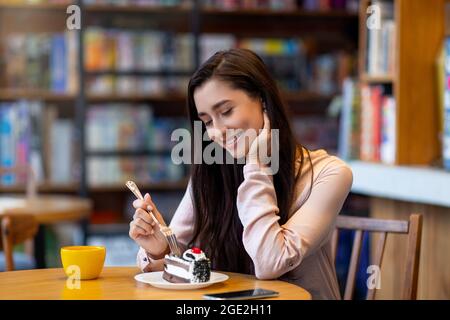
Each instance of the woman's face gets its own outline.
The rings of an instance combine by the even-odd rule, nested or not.
[[[250,97],[245,91],[233,88],[225,82],[215,79],[210,79],[201,86],[196,89],[194,93],[194,99],[199,117],[205,125],[210,138],[228,151],[235,158],[239,158],[243,157],[247,154],[251,144],[263,126],[263,117],[261,100]]]

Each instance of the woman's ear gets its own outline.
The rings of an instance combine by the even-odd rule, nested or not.
[[[262,102],[263,112],[267,112],[267,108],[265,102],[264,101]]]
[[[263,129],[265,125],[265,120],[267,116],[267,108],[265,103],[263,100],[262,104],[263,118],[263,123],[261,129]]]

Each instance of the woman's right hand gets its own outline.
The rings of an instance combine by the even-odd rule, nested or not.
[[[151,255],[156,257],[164,255],[168,247],[165,237],[161,233],[158,226],[147,211],[151,211],[161,224],[165,225],[162,216],[159,212],[151,199],[150,195],[146,193],[143,201],[138,199],[133,202],[133,207],[136,209],[132,220],[130,224],[129,236],[141,247]]]

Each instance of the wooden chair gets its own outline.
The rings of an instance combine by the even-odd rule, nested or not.
[[[31,240],[26,245],[26,251],[28,251],[28,255],[31,255],[31,250],[33,239],[38,229],[38,224],[32,215],[2,215],[0,218],[0,232],[1,238],[0,245],[0,249],[3,248],[5,259],[5,267],[6,271],[10,271],[14,270],[13,247],[17,244],[24,242],[26,240]],[[32,199],[36,197],[37,189],[36,176],[30,164],[21,166],[9,167],[0,167],[0,175],[8,173],[21,174],[25,174],[26,178],[26,195],[27,199]]]
[[[417,288],[421,243],[422,221],[422,214],[411,214],[409,221],[399,220],[386,220],[348,216],[338,216],[335,230],[332,237],[332,255],[335,262],[339,235],[339,230],[344,229],[355,230],[354,240],[352,250],[348,274],[345,287],[344,300],[351,300],[353,296],[356,275],[360,256],[362,241],[365,232],[379,232],[381,237],[377,240],[374,264],[381,268],[382,261],[387,235],[389,233],[407,234],[408,238],[408,243],[405,263],[404,284],[402,294],[402,299],[411,300],[415,300],[417,295]],[[372,300],[375,298],[376,289],[368,289],[366,300]]]
[[[38,230],[38,224],[33,215],[23,214],[15,214],[13,215],[5,215],[0,217],[1,221],[1,236],[0,249],[3,249],[5,257],[5,266],[6,271],[14,271],[14,261],[13,252],[14,246],[34,237]]]

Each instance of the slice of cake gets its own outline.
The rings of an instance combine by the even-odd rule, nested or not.
[[[164,266],[163,279],[173,283],[200,283],[209,281],[210,277],[210,261],[201,249],[193,247],[194,248],[187,250],[183,253],[182,257],[178,257],[173,255],[166,255],[164,261]]]

